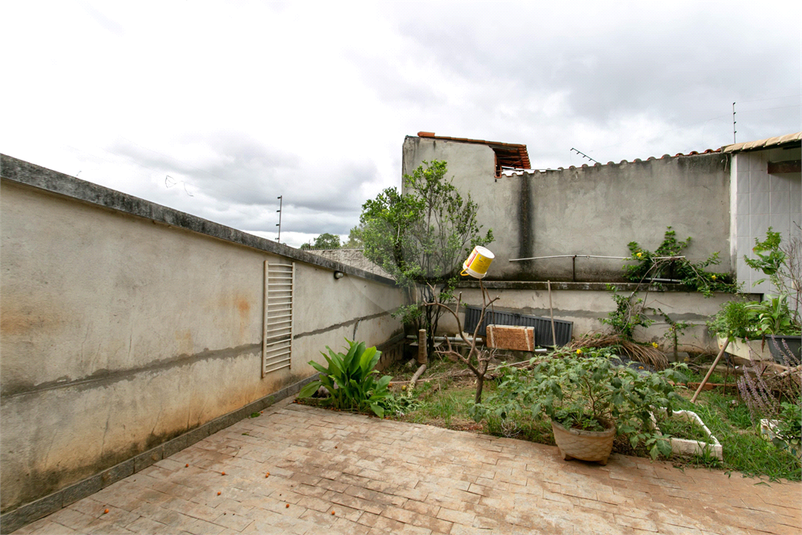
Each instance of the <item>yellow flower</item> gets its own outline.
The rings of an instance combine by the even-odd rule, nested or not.
[[[711,278],[714,282],[716,279],[716,275],[712,275]]]
[[[658,343],[654,342],[652,342],[652,346],[655,348],[658,348]]]
[[[641,258],[642,257],[642,253],[640,252],[638,252],[636,256],[639,258]]]
[[[581,349],[577,349],[576,352],[577,355],[581,355],[582,354],[582,350]]]

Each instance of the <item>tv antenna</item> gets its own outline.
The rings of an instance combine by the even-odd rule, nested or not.
[[[737,134],[736,126],[736,122],[735,118],[736,114],[735,107],[736,103],[734,101],[732,105],[733,111],[732,110],[733,124],[733,143],[736,143],[736,132]]]
[[[276,225],[278,228],[278,235],[276,240],[278,244],[279,242],[280,244],[281,221],[281,215],[283,203],[283,194],[282,196],[278,196],[277,198],[280,202],[280,206],[278,210],[277,211],[279,214],[279,221]]]
[[[572,147],[570,150],[575,152],[584,158],[586,158],[591,161],[595,163],[601,163],[582,152],[577,149]]]

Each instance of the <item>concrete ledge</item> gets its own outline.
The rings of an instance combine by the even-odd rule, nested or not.
[[[203,425],[118,464],[99,473],[0,516],[0,533],[7,534],[67,506],[141,470],[247,417],[251,414],[262,410],[281,400],[297,394],[304,385],[318,378],[316,374],[249,404],[242,408],[208,422]]]
[[[206,235],[218,239],[332,270],[390,285],[396,285],[394,280],[284,245],[136,197],[82,180],[2,154],[0,154],[0,177],[18,184],[43,190],[82,202],[162,223]]]
[[[655,293],[664,292],[687,292],[696,293],[696,291],[683,285],[675,284],[666,284],[661,288],[628,282],[570,282],[550,281],[552,291],[561,290],[586,291],[608,291],[608,285],[615,287],[619,291],[631,292],[636,290],[647,291]],[[483,280],[483,284],[486,289],[534,290],[548,290],[548,281],[505,281]],[[457,288],[480,288],[479,280],[464,280],[459,282]]]

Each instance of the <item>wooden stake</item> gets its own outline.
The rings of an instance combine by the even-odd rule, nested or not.
[[[428,360],[427,355],[427,341],[426,332],[424,329],[420,329],[418,335],[418,351],[417,360],[418,364],[426,364]]]
[[[731,339],[728,337],[713,363],[707,373],[702,382],[700,383],[698,388],[692,398],[690,403],[695,403],[696,399],[706,383],[712,374],[716,367],[716,366],[726,350]]]
[[[551,319],[552,341],[553,342],[552,346],[555,348],[557,347],[555,326],[553,314],[552,295],[550,284],[550,281],[547,281],[548,291],[549,295],[550,311]]]
[[[422,364],[416,372],[411,379],[409,383],[409,390],[414,389],[417,382],[420,377],[425,371],[427,369],[427,365],[426,364]]]

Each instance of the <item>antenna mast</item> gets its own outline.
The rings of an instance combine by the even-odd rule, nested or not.
[[[281,221],[283,202],[283,194],[282,196],[278,196],[277,198],[280,202],[280,206],[278,210],[277,211],[279,214],[279,221],[276,225],[278,228],[278,235],[276,240],[278,244],[280,241],[281,225]]]
[[[736,114],[735,107],[736,103],[734,101],[732,105],[733,111],[732,110],[733,124],[733,143],[736,143],[736,132],[737,134],[736,126],[736,122],[735,118]]]

